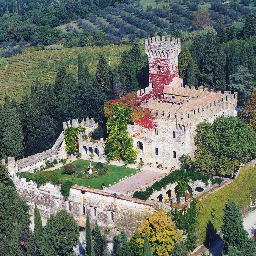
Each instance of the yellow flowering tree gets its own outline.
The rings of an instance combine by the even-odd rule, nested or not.
[[[143,248],[145,234],[147,234],[151,249],[153,255],[157,255],[162,256],[172,255],[172,250],[174,247],[175,243],[179,241],[183,241],[182,233],[177,230],[171,218],[166,215],[163,210],[158,210],[160,211],[155,212],[144,220],[143,220],[141,225],[136,232],[133,237],[134,237],[136,241],[137,249],[134,250],[140,251],[139,248]]]

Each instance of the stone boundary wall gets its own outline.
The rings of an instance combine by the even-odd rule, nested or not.
[[[33,181],[27,182],[25,178],[20,178],[15,175],[12,178],[16,187],[16,189],[20,196],[27,201],[28,205],[30,205],[30,214],[33,214],[34,203],[36,203],[40,211],[40,213],[43,219],[49,218],[51,214],[55,214],[60,209],[65,209],[72,215],[80,227],[85,227],[87,212],[93,225],[96,220],[104,231],[107,226],[110,230],[109,239],[112,239],[120,225],[120,220],[125,223],[130,223],[129,219],[132,216],[141,216],[142,219],[147,214],[154,211],[158,204],[151,202],[137,199],[125,196],[117,195],[115,193],[111,193],[95,189],[74,185],[70,190],[70,195],[67,201],[65,200],[60,191],[60,186],[49,183],[39,187]],[[137,222],[141,222],[141,218],[138,218]]]
[[[67,154],[65,150],[64,132],[66,128],[71,127],[75,127],[82,126],[86,128],[85,132],[87,135],[94,131],[99,125],[92,119],[86,118],[86,120],[83,119],[79,124],[78,118],[71,121],[63,122],[63,130],[54,144],[52,148],[37,154],[29,156],[25,158],[17,160],[13,157],[8,157],[7,164],[4,158],[2,161],[3,165],[7,166],[9,172],[12,177],[16,172],[26,172],[24,171],[32,172],[36,169],[40,169],[40,167],[45,166],[45,161],[47,160],[51,162],[55,159],[58,160],[62,159],[67,158]],[[82,137],[80,136],[81,139],[82,141]]]

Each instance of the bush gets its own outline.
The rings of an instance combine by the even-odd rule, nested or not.
[[[68,180],[69,181],[65,181],[61,186],[61,190],[60,188],[61,193],[65,198],[66,199],[68,198],[70,193],[70,189],[73,184],[72,182]]]
[[[102,163],[101,162],[97,162],[96,167],[97,170],[103,169],[104,167]]]
[[[76,170],[76,166],[71,163],[67,164],[64,166],[63,174],[65,174],[72,175],[75,171]]]

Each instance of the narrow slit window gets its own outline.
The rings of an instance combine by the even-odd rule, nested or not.
[[[173,151],[173,158],[176,158],[176,151]]]
[[[159,151],[158,153],[158,148],[155,148],[155,155],[158,155]]]
[[[174,130],[173,133],[173,138],[176,138],[176,134]]]

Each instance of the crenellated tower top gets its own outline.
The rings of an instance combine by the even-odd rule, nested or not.
[[[153,87],[154,94],[161,95],[163,90],[164,86],[172,86],[171,84],[175,77],[179,78],[178,63],[178,56],[181,50],[181,46],[180,39],[171,39],[168,36],[167,41],[164,36],[161,38],[158,36],[145,40],[145,49],[149,59],[149,79],[150,87]]]
[[[179,39],[172,38],[172,41],[169,36],[166,41],[164,35],[161,40],[159,36],[151,38],[145,40],[146,54],[147,54],[149,58],[174,59],[175,59],[181,50],[181,46],[180,39]]]

